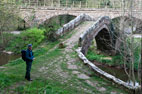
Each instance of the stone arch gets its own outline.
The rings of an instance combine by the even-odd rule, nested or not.
[[[130,28],[131,24],[131,20],[133,23],[132,23],[134,27],[134,29],[133,27],[134,31],[137,31],[132,33],[140,33],[138,34],[142,33],[142,20],[136,17],[132,17],[132,20],[130,17],[126,16],[122,17],[124,16],[119,16],[114,18],[112,20],[115,28],[116,28],[119,26],[118,22],[122,20],[120,19],[124,19],[124,24],[125,22],[124,26],[125,25],[124,27],[128,28],[128,30],[132,28]],[[127,33],[129,33],[128,31]],[[118,24],[118,25],[117,26],[117,24]],[[118,28],[118,29],[119,29],[120,28]],[[127,30],[127,29],[126,28],[126,30]]]
[[[26,20],[19,17],[18,19],[19,19],[18,25],[18,29],[21,30],[23,30],[29,27],[28,22]]]
[[[97,49],[102,50],[100,51],[112,50],[112,44],[111,46],[112,40],[111,42],[112,39],[110,33],[110,31],[108,29],[104,28],[102,29],[101,29],[95,37],[96,42],[97,46]]]
[[[64,20],[65,18],[66,20],[67,16],[71,16],[75,18],[76,16],[69,14],[58,14],[60,15],[55,15],[50,17],[50,18],[45,19],[42,23],[45,23],[46,21],[50,21],[50,20],[55,18],[58,17],[59,17],[59,19],[60,21],[62,17],[60,16],[64,16]],[[70,20],[69,18],[67,22],[71,21]]]
[[[72,14],[68,13],[59,13],[57,14],[52,14],[48,16],[44,19],[43,18],[43,22],[42,20],[39,24],[42,24],[48,20],[52,19],[59,16],[66,16],[64,15],[72,16],[76,17],[77,15]]]
[[[91,27],[85,32],[80,36],[79,41],[79,45],[81,48],[81,52],[85,55],[86,55],[91,44],[94,39],[95,38],[99,49],[102,50],[106,49],[107,50],[111,50],[113,51],[114,44],[113,35],[114,31],[113,26],[111,22],[111,20],[108,16],[104,16],[100,18],[94,23],[95,24],[91,26],[93,27]],[[105,40],[100,40],[103,39]],[[107,44],[104,44],[105,43]]]

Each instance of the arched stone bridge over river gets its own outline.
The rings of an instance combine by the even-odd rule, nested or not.
[[[88,21],[93,22],[92,26],[90,27],[88,27],[88,29],[84,31],[76,36],[73,37],[76,39],[78,39],[78,44],[79,46],[77,50],[76,50],[80,59],[86,64],[88,64],[94,71],[98,73],[102,76],[114,82],[127,88],[128,89],[135,90],[140,88],[140,86],[134,86],[130,85],[123,81],[110,74],[107,73],[96,66],[92,63],[85,57],[93,39],[96,39],[97,47],[98,49],[102,50],[106,49],[112,51],[116,46],[116,42],[115,44],[113,33],[115,32],[111,19],[119,17],[123,15],[123,16],[129,16],[129,12],[125,12],[124,15],[123,12],[119,10],[114,10],[96,9],[90,9],[92,10],[86,9],[81,10],[79,9],[73,9],[69,8],[59,9],[50,9],[43,7],[45,8],[31,8],[27,9],[21,8],[21,16],[28,24],[28,19],[32,16],[34,16],[34,20],[32,21],[36,21],[39,24],[41,24],[45,22],[47,20],[55,16],[67,14],[77,16],[76,18],[72,20],[68,23],[64,25],[59,29],[57,30],[56,35],[57,37],[60,36],[64,35],[65,33],[70,31],[72,30],[83,22]],[[142,19],[142,11],[136,11],[132,12],[134,13],[133,17],[137,19]],[[103,38],[105,39],[105,41],[100,39]],[[70,47],[72,47],[71,45]],[[107,45],[108,44],[110,45]]]
[[[48,8],[44,7],[36,8],[32,7],[34,8],[30,7],[32,8],[20,8],[20,12],[22,19],[23,19],[27,22],[29,22],[29,19],[33,16],[34,16],[36,23],[37,21],[39,25],[40,24],[49,19],[56,16],[61,15],[67,14],[77,16],[81,14],[86,14],[93,18],[97,18],[101,16],[109,16],[111,19],[122,16],[122,15],[125,16],[129,16],[130,12],[126,11],[125,14],[122,10],[116,9],[117,10],[111,9],[86,9],[74,8],[76,9],[72,8]],[[134,10],[133,13],[133,17],[137,18],[138,19],[142,19],[142,16],[139,15],[142,15],[142,10]]]

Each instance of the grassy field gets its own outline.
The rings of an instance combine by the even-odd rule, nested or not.
[[[66,52],[66,48],[60,49],[58,48],[58,44],[70,38],[77,31],[71,32],[73,33],[68,34],[64,37],[62,37],[59,41],[55,42],[45,42],[43,43],[34,50],[36,60],[33,63],[31,75],[34,81],[30,82],[29,82],[24,79],[25,71],[25,64],[20,57],[19,59],[18,59],[7,64],[3,66],[1,66],[5,68],[0,68],[0,94],[108,94],[112,93],[121,94],[128,94],[126,91],[113,84],[113,83],[97,76],[88,66],[86,66],[79,60],[75,51],[76,46],[71,50],[73,51]],[[88,79],[82,79],[78,77],[78,76],[82,75],[80,74],[87,75]],[[67,67],[71,65],[78,67],[76,68],[70,69]]]

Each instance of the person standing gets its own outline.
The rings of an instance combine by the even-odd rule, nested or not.
[[[32,44],[30,44],[29,43],[28,48],[26,51],[26,72],[25,79],[29,80],[27,81],[32,81],[31,77],[30,76],[31,69],[33,60],[34,60],[34,58],[32,50]]]

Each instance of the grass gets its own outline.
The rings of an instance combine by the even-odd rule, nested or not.
[[[62,41],[52,42],[43,42],[38,48],[34,49],[35,61],[33,62],[31,76],[34,80],[35,81],[29,82],[25,80],[24,81],[25,69],[25,64],[20,58],[16,60],[13,61],[3,66],[7,68],[1,69],[0,76],[0,88],[1,94],[11,94],[12,91],[15,94],[17,93],[22,94],[93,94],[93,93],[97,94],[101,94],[102,92],[98,90],[99,88],[104,87],[107,91],[103,94],[108,94],[113,91],[115,91],[119,93],[117,94],[124,93],[122,94],[127,94],[127,92],[121,90],[115,86],[111,84],[112,83],[108,81],[98,77],[98,76],[80,61],[77,57],[77,53],[74,52],[76,51],[64,53],[64,49],[60,49],[56,46],[61,42],[71,37],[71,35],[75,32],[71,32],[66,35],[68,36],[62,37]],[[90,84],[86,83],[86,80],[79,79],[76,75],[72,74],[72,71],[74,71],[67,68],[69,59],[68,61],[67,55],[69,55],[70,59],[71,59],[75,60],[71,63],[75,64],[78,68],[76,71],[78,71],[81,73],[88,75],[93,75],[88,80],[92,82],[93,83],[99,83],[95,86],[91,86]],[[58,48],[52,49],[55,47],[57,47]],[[76,44],[75,46],[74,50],[76,48]]]
[[[124,63],[123,59],[123,55],[119,54],[115,55],[116,56],[112,56],[106,55],[106,54],[102,52],[97,50],[95,47],[96,46],[91,45],[91,47],[90,47],[86,56],[90,61],[96,61],[100,63],[103,63],[110,66],[119,66],[123,67]],[[138,64],[140,61],[139,62],[140,58],[141,46],[140,47],[141,39],[139,38],[134,38],[133,45],[136,45],[132,47],[135,49],[133,49],[134,59],[134,69],[137,70],[138,70]],[[132,45],[131,40],[131,38],[128,38],[127,41],[128,43],[126,44],[130,46],[129,47]],[[127,63],[127,66],[128,68],[131,62],[125,62]],[[126,55],[129,56],[129,54]],[[123,53],[122,51],[121,53]],[[109,58],[111,59],[108,59]]]

